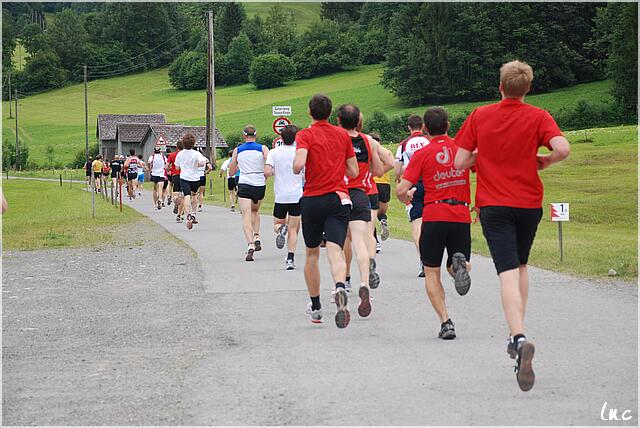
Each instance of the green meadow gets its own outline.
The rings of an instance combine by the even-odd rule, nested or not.
[[[243,126],[249,123],[257,125],[259,135],[273,137],[271,105],[291,105],[293,110],[292,121],[302,126],[308,125],[307,104],[312,93],[323,92],[328,94],[336,105],[347,102],[357,103],[365,114],[378,109],[390,115],[406,112],[423,112],[429,106],[408,107],[379,84],[382,65],[368,65],[340,73],[304,80],[294,81],[283,87],[257,91],[251,84],[217,88],[216,93],[216,124],[224,135],[239,134]],[[196,125],[205,125],[206,91],[182,91],[171,88],[165,68],[144,73],[101,80],[90,81],[88,86],[89,114],[89,138],[91,143],[96,142],[96,118],[98,113],[165,113],[168,122]],[[47,146],[53,147],[53,162],[69,163],[77,152],[84,147],[84,98],[83,85],[74,85],[19,100],[19,138],[29,146],[30,160],[40,165],[45,164]],[[552,111],[576,103],[581,99],[598,101],[609,98],[610,81],[601,81],[572,87],[550,93],[528,96],[528,102]],[[8,118],[8,102],[3,102],[3,140],[15,140],[15,121]],[[463,114],[484,103],[455,103],[446,106],[452,114]]]
[[[284,10],[293,12],[295,17],[295,21],[297,24],[297,30],[299,34],[305,31],[312,23],[320,20],[320,3],[306,2],[279,2],[279,4]],[[258,15],[265,19],[269,12],[274,3],[267,2],[242,2],[248,18]]]

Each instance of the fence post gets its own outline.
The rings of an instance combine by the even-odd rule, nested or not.
[[[60,187],[64,186],[63,185],[62,178],[62,174],[59,174],[59,177]]]
[[[114,189],[113,182],[111,179],[111,184],[110,188],[111,192],[111,202],[113,206],[114,204]]]

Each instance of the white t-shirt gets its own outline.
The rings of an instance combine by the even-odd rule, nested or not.
[[[148,164],[150,167],[152,176],[161,177],[165,177],[165,169],[166,157],[161,153],[155,153],[150,156],[148,160]]]
[[[230,161],[231,163],[232,158],[230,157],[222,163],[221,168],[222,171],[226,171],[226,175],[228,179],[230,177],[229,172],[230,172],[229,167]]]
[[[406,142],[404,151],[402,153],[402,162],[405,168],[407,167],[411,158],[415,152],[426,146],[430,143],[426,137],[422,136],[416,136],[411,138]]]
[[[275,202],[283,204],[288,203],[298,203],[303,193],[302,174],[294,174],[293,169],[293,165],[296,149],[295,145],[281,145],[269,151],[266,162],[266,164],[272,166],[274,170],[274,184]]]
[[[185,149],[180,151],[176,157],[175,162],[176,167],[180,169],[180,178],[189,181],[200,181],[200,174],[198,171],[199,165],[197,164],[201,161],[206,162],[206,158],[202,154],[195,150],[191,149],[189,150]]]

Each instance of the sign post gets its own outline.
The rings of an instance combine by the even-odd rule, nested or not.
[[[559,239],[560,259],[561,263],[563,260],[563,242],[562,223],[569,220],[569,203],[551,203],[551,218],[552,222],[557,222],[558,224]]]
[[[291,106],[272,106],[272,112],[273,116],[281,117],[282,116],[290,116],[292,115],[292,111]]]

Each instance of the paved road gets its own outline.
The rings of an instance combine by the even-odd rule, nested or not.
[[[169,209],[154,212],[147,194],[130,204],[196,250],[204,273],[205,305],[224,343],[189,368],[183,402],[191,412],[187,424],[206,425],[469,425],[605,424],[600,418],[602,407],[632,410],[633,420],[606,424],[638,424],[637,285],[627,283],[586,281],[539,269],[532,269],[532,288],[527,321],[529,337],[537,344],[535,364],[537,379],[533,391],[523,394],[516,385],[512,362],[505,353],[507,331],[499,300],[499,289],[490,259],[474,256],[473,285],[468,296],[458,297],[450,283],[447,288],[448,305],[459,338],[445,343],[437,339],[438,322],[426,298],[422,282],[417,277],[412,244],[398,240],[386,241],[378,262],[383,284],[375,291],[373,316],[364,320],[354,316],[348,329],[338,331],[333,322],[333,306],[327,301],[331,283],[324,255],[322,267],[322,296],[326,323],[312,326],[303,312],[308,299],[303,279],[303,257],[299,248],[296,271],[283,271],[284,253],[275,248],[270,218],[262,216],[264,249],[252,264],[243,261],[245,246],[240,228],[240,216],[220,207],[206,206],[192,232],[176,222]]]

